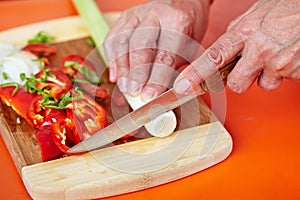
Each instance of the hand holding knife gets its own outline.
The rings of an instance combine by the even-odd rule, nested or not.
[[[128,114],[101,130],[97,132],[92,136],[78,144],[68,150],[69,153],[73,153],[90,151],[101,147],[112,142],[133,131],[141,127],[163,113],[176,108],[206,92],[218,92],[224,90],[224,84],[229,73],[233,68],[239,59],[238,57],[226,65],[210,77],[200,84],[204,92],[198,94],[182,95],[177,94],[172,88],[148,103],[136,110]],[[92,37],[96,44],[102,57],[105,62],[105,56],[102,48],[102,44],[109,30],[109,28],[104,19],[101,13],[93,1],[77,0],[73,0],[73,2],[87,26],[90,32]]]
[[[203,93],[186,95],[177,95],[173,89],[168,90],[153,100],[146,104],[140,108],[128,114],[111,124],[105,128],[99,131],[90,137],[78,144],[68,150],[69,153],[76,153],[90,151],[99,148],[112,142],[137,129],[149,122],[163,113],[176,108],[184,104],[200,95],[204,94],[206,92],[219,92],[224,90],[224,82],[226,82],[227,75],[228,75],[238,61],[239,57],[236,58],[236,59],[229,63],[214,74],[205,81],[200,84],[204,92]],[[209,81],[209,85],[205,84]]]

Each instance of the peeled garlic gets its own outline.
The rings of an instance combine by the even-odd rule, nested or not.
[[[162,114],[150,122],[146,124],[145,125],[146,130],[153,136],[158,137],[165,137],[173,133],[176,127],[177,123],[177,121],[176,116],[172,110]],[[134,97],[127,94],[124,94],[125,97],[132,109],[135,110],[147,103],[141,100],[140,96],[138,96]]]

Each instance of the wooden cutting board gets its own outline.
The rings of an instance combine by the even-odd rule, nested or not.
[[[175,132],[167,138],[157,138],[151,137],[144,128],[134,137],[127,140],[119,140],[108,147],[77,156],[70,156],[47,162],[42,162],[38,144],[34,136],[35,130],[23,120],[20,126],[16,124],[17,114],[8,107],[0,102],[0,132],[28,191],[33,199],[88,199],[104,197],[126,193],[144,189],[173,181],[198,172],[222,161],[230,154],[232,147],[232,139],[220,121],[217,120],[204,102],[198,98],[174,110],[179,123]],[[56,46],[59,51],[58,55],[51,58],[54,63],[58,63],[61,56],[74,53],[86,56],[104,70],[102,77],[105,81],[105,86],[113,93],[116,87],[107,81],[107,71],[97,51],[87,45],[85,41],[88,36],[88,32],[79,17],[68,17],[34,24],[6,31],[0,33],[0,41],[23,44],[39,31],[43,30],[56,37]],[[119,108],[111,101],[101,102],[109,111],[109,121],[112,122],[117,118],[128,112],[130,108]],[[109,23],[113,23],[118,14],[113,13],[104,15]]]

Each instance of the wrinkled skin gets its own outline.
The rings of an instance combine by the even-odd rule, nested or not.
[[[242,56],[238,63],[228,77],[227,86],[237,93],[245,92],[256,79],[259,86],[266,90],[276,89],[281,83],[283,79],[300,80],[300,0],[260,0],[247,11],[230,23],[226,32],[210,47],[200,56],[195,57],[194,61],[176,78],[173,85],[176,92],[183,94],[201,90],[199,83],[206,79],[217,70],[238,56]],[[180,48],[186,50],[184,39],[175,37],[170,38],[156,31],[137,34],[140,27],[156,27],[160,29],[166,28],[175,30],[200,42],[206,28],[206,23],[209,6],[209,0],[188,1],[178,0],[170,1],[156,0],[125,11],[108,36],[108,41],[105,45],[106,54],[110,63],[110,81],[117,82],[122,92],[126,92],[132,95],[137,95],[142,91],[142,97],[150,99],[163,92],[169,84],[172,70],[167,70],[165,65],[175,68],[183,64],[177,56],[171,53],[173,48]],[[135,67],[151,62],[152,51],[161,47],[169,48],[170,52],[157,50],[152,69],[148,64],[134,71]],[[113,37],[128,30],[130,31],[118,37]],[[126,79],[120,78],[127,74]]]
[[[242,57],[229,75],[227,84],[229,88],[238,93],[245,92],[257,78],[259,86],[266,90],[272,90],[278,87],[284,78],[299,81],[300,79],[300,0],[261,0],[256,3],[245,13],[230,23],[226,32],[210,47],[197,59],[180,74],[175,81],[174,86],[175,91],[179,93],[189,93],[193,90],[200,90],[199,83],[206,78],[216,70],[216,68],[220,68],[240,54]]]
[[[207,25],[207,19],[210,0],[158,0],[149,2],[137,6],[123,12],[120,18],[112,28],[104,44],[104,48],[109,65],[110,77],[110,81],[117,82],[120,90],[134,96],[141,95],[144,100],[152,99],[167,89],[170,85],[174,69],[187,62],[179,56],[177,52],[185,49],[187,42],[184,37],[188,36],[194,40],[200,42],[205,32]],[[192,53],[196,55],[197,49],[191,49]]]

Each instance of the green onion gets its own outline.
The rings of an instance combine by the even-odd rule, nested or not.
[[[45,63],[44,60],[40,59],[36,59],[32,60],[32,61],[40,63],[42,69],[46,68],[45,67]]]
[[[85,23],[90,33],[93,40],[97,47],[104,62],[105,63],[107,63],[106,60],[103,47],[103,43],[109,30],[109,27],[104,18],[102,14],[94,0],[74,0],[72,1],[81,17]]]
[[[41,82],[41,79],[47,79],[48,72],[45,68],[44,74],[46,75],[45,77],[37,78],[33,75],[30,76],[32,77],[26,77],[25,73],[21,73],[20,76],[21,80],[26,80],[24,86],[27,92],[34,94],[34,93],[42,95],[41,104],[42,105],[46,108],[57,109],[63,110],[67,108],[67,105],[73,101],[79,100],[83,98],[83,93],[78,88],[74,88],[75,95],[73,95],[70,91],[65,94],[62,94],[59,99],[57,99],[53,98],[50,94],[51,89],[46,88],[40,89],[36,86],[38,82]],[[16,94],[16,93],[19,89],[19,84],[15,82],[9,82],[11,83],[6,83],[0,84],[0,87],[16,86],[12,93],[12,95]]]
[[[87,84],[91,83],[87,80],[80,79],[74,78],[71,80],[74,84],[75,82],[78,83],[83,83]]]
[[[66,61],[64,64],[65,67],[72,67],[78,71],[86,77],[88,81],[94,84],[98,84],[99,85],[103,83],[103,80],[99,78],[95,71],[89,69],[85,66],[76,62],[72,61]]]
[[[62,94],[60,98],[58,99],[59,100],[55,99],[49,95],[43,95],[43,97],[41,101],[41,104],[46,108],[63,110],[67,108],[67,105],[73,101],[79,100],[83,98],[83,93],[77,88],[74,89],[74,90],[77,95],[78,93],[78,96],[73,97],[71,93],[72,92],[67,92],[66,94]]]
[[[15,82],[8,82],[10,83],[6,83],[0,84],[0,87],[5,87],[14,86],[15,88],[12,93],[12,95],[15,95],[19,89],[19,84]]]
[[[26,81],[24,85],[27,92],[32,93],[32,94],[41,91],[40,89],[36,87],[36,85],[39,81],[34,75],[30,76],[32,77],[26,78]]]
[[[32,61],[38,62],[40,63],[43,73],[43,77],[40,78],[40,81],[45,82],[46,82],[47,78],[48,75],[49,77],[50,73],[49,69],[46,68],[44,60],[40,59],[36,59]]]
[[[20,76],[21,81],[25,81],[26,79],[26,74],[24,73],[22,73],[18,76]]]
[[[9,77],[7,73],[6,72],[2,72],[2,76],[4,80],[7,80]]]
[[[42,43],[47,44],[51,43],[54,39],[54,37],[50,36],[45,32],[41,31],[42,32],[38,32],[34,37],[34,38],[28,40],[27,43],[31,44],[34,43]]]
[[[94,44],[93,40],[89,39],[86,39],[86,44],[91,47],[95,47],[95,42]]]

